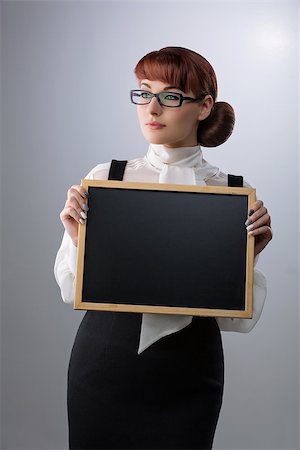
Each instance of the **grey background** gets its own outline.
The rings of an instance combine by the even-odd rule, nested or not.
[[[260,257],[259,267],[268,278],[268,297],[261,320],[250,334],[223,333],[226,368],[224,401],[215,439],[215,449],[299,449],[299,395],[298,220],[299,216],[298,105],[299,3],[295,1],[98,2],[4,2],[0,3],[1,31],[1,310],[2,449],[67,449],[66,381],[68,360],[77,328],[83,314],[62,303],[53,274],[53,263],[64,231],[58,216],[65,202],[67,188],[79,182],[94,165],[114,158],[129,159],[144,155],[148,146],[141,135],[134,106],[129,103],[129,89],[136,86],[132,68],[146,52],[168,45],[178,45],[194,49],[205,56],[215,68],[219,83],[219,100],[229,101],[235,108],[237,119],[234,133],[227,143],[215,149],[204,149],[205,158],[225,171],[242,175],[253,185],[271,212],[276,237]]]

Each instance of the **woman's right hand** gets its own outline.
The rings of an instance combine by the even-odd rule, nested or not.
[[[88,193],[86,191],[83,187],[78,185],[74,185],[68,190],[67,195],[67,200],[63,209],[60,214],[60,218],[63,224],[66,231],[72,239],[74,245],[77,247],[78,239],[78,231],[79,221],[81,224],[85,224],[87,218],[86,213],[88,209],[87,202]]]

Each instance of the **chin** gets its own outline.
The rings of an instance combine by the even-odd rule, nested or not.
[[[149,139],[149,142],[153,144],[165,145],[169,145],[168,144],[164,139],[159,139],[151,138],[153,139]]]
[[[158,144],[163,145],[168,144],[168,143],[165,138],[161,137],[163,136],[156,135],[153,133],[143,133],[143,135],[146,141],[153,144]]]

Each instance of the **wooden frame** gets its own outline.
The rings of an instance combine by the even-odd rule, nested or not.
[[[243,251],[245,252],[245,265],[244,304],[242,308],[234,309],[221,307],[191,307],[187,304],[186,306],[173,306],[146,304],[141,304],[134,302],[125,304],[113,301],[91,300],[83,298],[83,287],[85,278],[84,267],[87,258],[85,254],[87,228],[89,225],[89,217],[88,215],[87,223],[79,226],[77,262],[74,309],[126,312],[151,313],[189,315],[248,318],[252,318],[253,274],[254,250],[254,237],[248,235],[244,226],[243,234],[245,232],[246,245]],[[102,188],[101,195],[105,195],[108,189],[112,189],[119,195],[125,195],[125,191],[130,196],[133,191],[146,193],[149,191],[156,191],[156,199],[160,191],[165,192],[175,193],[179,192],[184,193],[213,194],[210,199],[221,195],[217,200],[223,201],[223,195],[229,198],[237,198],[243,195],[243,200],[246,206],[242,216],[243,225],[247,217],[247,212],[249,208],[256,200],[255,189],[212,186],[204,186],[167,184],[96,180],[82,180],[82,185],[87,191],[96,192],[93,188]]]

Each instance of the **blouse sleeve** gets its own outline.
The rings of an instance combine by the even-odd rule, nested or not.
[[[75,276],[77,248],[74,245],[69,235],[65,230],[63,237],[60,247],[56,256],[54,267],[54,275],[57,283],[60,288],[62,300],[66,303],[72,304],[74,300],[75,284]]]
[[[262,313],[267,293],[267,283],[266,278],[262,272],[256,269],[256,265],[259,257],[259,255],[257,255],[254,260],[253,292],[253,316],[251,319],[233,318],[217,318],[218,325],[221,331],[229,331],[246,333],[251,331],[254,327],[258,321]],[[209,185],[227,185],[227,175],[220,171],[206,183]],[[251,187],[245,180],[244,182],[244,187]]]
[[[256,269],[254,269],[253,296],[253,316],[251,319],[229,318],[217,318],[218,325],[221,331],[232,331],[246,333],[251,331],[254,327],[258,321],[261,315],[265,301],[267,293],[267,286],[266,279],[263,273]]]
[[[54,265],[54,275],[61,292],[62,300],[66,303],[73,304],[75,291],[75,279],[76,267],[77,249],[74,245],[71,238],[65,230],[60,247],[57,253]],[[103,179],[107,179],[107,173],[109,168],[109,164],[103,164],[97,166],[89,172],[85,178],[88,179],[92,179],[96,178]]]

